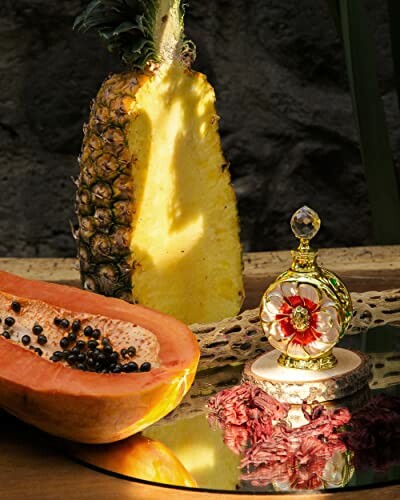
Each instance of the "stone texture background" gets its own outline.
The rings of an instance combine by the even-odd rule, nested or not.
[[[371,244],[372,240],[366,185],[353,123],[342,52],[325,0],[192,0],[187,16],[187,34],[196,42],[198,49],[196,68],[206,73],[216,89],[224,149],[231,163],[231,170],[238,198],[242,225],[242,239],[246,250],[290,248],[294,244],[287,224],[291,213],[305,202],[320,212],[324,223],[317,241],[320,246],[339,246]],[[82,136],[82,125],[88,115],[89,104],[107,73],[121,69],[119,63],[104,50],[95,36],[73,33],[70,27],[84,0],[0,0],[0,173],[2,192],[0,199],[0,256],[24,256],[29,257],[72,256],[76,253],[68,222],[73,219],[74,187],[70,178],[77,175],[77,157]],[[396,160],[400,151],[400,139],[396,99],[393,88],[389,35],[384,1],[370,0],[368,4],[379,52],[380,76]]]

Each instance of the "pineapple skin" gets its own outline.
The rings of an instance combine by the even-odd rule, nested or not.
[[[133,259],[130,251],[131,227],[133,212],[133,180],[131,174],[135,158],[130,152],[127,141],[130,123],[130,110],[137,91],[150,76],[140,72],[127,72],[125,73],[112,75],[104,81],[95,99],[92,103],[89,121],[84,127],[84,136],[81,153],[79,158],[80,170],[77,186],[76,207],[78,219],[77,243],[82,283],[84,288],[103,295],[117,297],[133,303],[131,278]]]
[[[113,75],[105,81],[92,105],[89,122],[84,128],[76,204],[79,225],[78,234],[78,253],[83,287],[95,292],[142,304],[172,315],[188,324],[215,321],[237,314],[244,298],[242,275],[242,263],[236,200],[226,162],[222,154],[217,124],[218,118],[216,114],[211,117],[212,128],[204,128],[202,141],[211,133],[210,162],[219,163],[211,166],[210,183],[221,185],[223,208],[211,211],[218,221],[218,234],[211,234],[219,243],[210,242],[209,253],[205,245],[184,266],[180,264],[181,254],[185,253],[185,245],[192,245],[197,236],[195,232],[187,235],[185,240],[168,244],[169,235],[164,230],[152,237],[158,222],[171,207],[168,200],[160,207],[161,213],[153,213],[154,203],[144,191],[144,185],[159,176],[149,159],[149,151],[155,156],[160,155],[161,146],[156,149],[158,138],[157,131],[151,131],[155,121],[151,122],[148,131],[140,124],[147,112],[142,110],[139,96],[144,95],[143,101],[151,106],[151,90],[155,93],[155,106],[157,102],[158,85],[171,88],[171,96],[167,95],[167,102],[189,78],[186,89],[200,81],[208,95],[208,105],[214,110],[215,95],[205,76],[178,64],[168,77],[159,77],[159,67]],[[163,259],[160,244],[166,240],[167,266]],[[155,185],[153,200],[161,196],[160,186]],[[164,172],[162,167],[159,174],[167,180],[172,173]],[[168,160],[168,154],[160,159],[160,167]],[[192,203],[185,193],[186,205]],[[168,224],[173,216],[164,216]],[[187,158],[188,168],[194,159]],[[168,105],[163,112],[168,115]]]

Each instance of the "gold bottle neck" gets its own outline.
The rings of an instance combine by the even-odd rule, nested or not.
[[[318,252],[310,247],[308,239],[300,239],[299,247],[291,252],[293,258],[291,266],[291,270],[297,272],[309,272],[316,271],[318,268],[317,260]]]

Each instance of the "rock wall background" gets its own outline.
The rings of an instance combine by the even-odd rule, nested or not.
[[[216,89],[224,149],[231,163],[231,171],[239,201],[244,249],[253,251],[292,247],[293,241],[288,226],[290,214],[305,202],[320,212],[324,224],[317,241],[320,246],[339,246],[371,244],[372,240],[366,185],[353,123],[342,52],[334,25],[324,0],[192,0],[186,19],[187,33],[196,43],[198,50],[197,69],[206,73]],[[119,63],[102,48],[95,35],[76,34],[71,29],[73,20],[85,2],[76,0],[0,0],[0,174],[1,184],[0,211],[0,256],[74,256],[75,248],[68,221],[73,219],[74,187],[70,179],[78,173],[77,160],[82,135],[82,125],[88,115],[89,104],[108,72],[121,70]],[[384,2],[369,0],[368,4],[379,53],[381,83],[397,162],[400,150],[399,118],[393,86],[389,35]]]

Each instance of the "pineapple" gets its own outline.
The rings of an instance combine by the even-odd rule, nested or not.
[[[88,124],[84,128],[84,137],[80,160],[80,174],[77,182],[78,248],[82,281],[86,289],[145,305],[172,315],[188,324],[215,321],[237,314],[243,302],[242,262],[235,194],[231,185],[228,164],[223,155],[219,136],[214,91],[204,75],[190,69],[195,51],[193,43],[185,39],[183,32],[183,9],[180,0],[94,0],[76,20],[75,27],[84,31],[95,27],[110,49],[118,53],[129,68],[127,72],[110,76],[103,84],[92,106]]]

